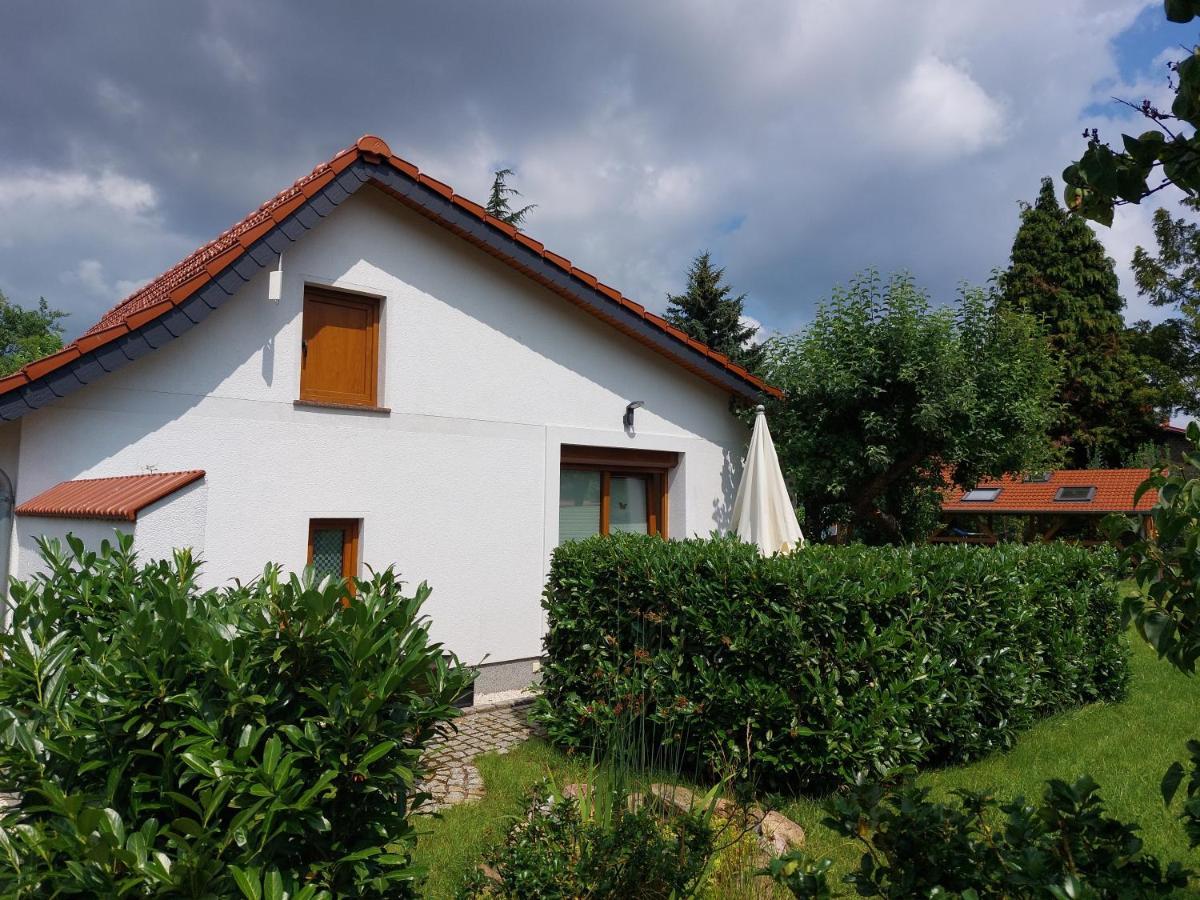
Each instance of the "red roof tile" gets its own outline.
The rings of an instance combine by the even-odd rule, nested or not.
[[[18,506],[15,511],[18,515],[34,516],[135,521],[140,510],[203,477],[205,473],[202,469],[169,473],[157,473],[64,481]]]
[[[444,195],[458,201],[458,207],[525,245],[550,263],[578,277],[637,318],[669,336],[683,348],[693,348],[687,336],[609,286],[596,283],[588,273],[573,269],[569,260],[545,250],[544,245],[487,214],[479,205],[455,196],[451,187],[420,173],[417,167],[391,154],[390,148],[382,139],[368,134],[294,183],[207,244],[109,310],[94,326],[53,360],[49,357],[29,364],[21,372],[30,380],[46,374],[76,358],[77,353],[88,353],[177,306],[239,259],[252,242],[285,218],[356,159],[384,162]],[[708,358],[758,391],[781,398],[782,391],[749,373],[718,352],[706,348]],[[690,360],[668,357],[702,377],[713,378]],[[27,383],[14,377],[0,382],[0,395]],[[649,347],[654,345],[633,331],[621,327],[617,319],[600,316]],[[509,260],[515,268],[522,269],[520,262]],[[155,315],[135,316],[153,309]]]
[[[1151,474],[1151,468],[1134,469],[1086,470],[1060,470],[1051,472],[1049,481],[1028,481],[1022,476],[1007,476],[1003,478],[981,481],[976,485],[977,489],[999,488],[1000,494],[993,501],[963,501],[966,491],[956,487],[945,491],[942,512],[989,514],[1002,513],[1017,514],[1024,513],[1087,514],[1148,512],[1157,501],[1157,492],[1153,489],[1146,492],[1135,506],[1133,500],[1136,490]],[[1054,499],[1060,487],[1095,487],[1095,495],[1090,502],[1063,502]]]

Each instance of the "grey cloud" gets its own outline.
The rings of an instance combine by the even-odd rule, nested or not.
[[[1004,4],[776,2],[436,3],[268,3],[50,2],[9,7],[0,43],[0,214],[0,288],[22,301],[44,294],[83,330],[129,285],[155,275],[363,132],[379,133],[395,150],[471,197],[485,194],[493,167],[512,165],[528,201],[539,204],[527,227],[533,236],[652,307],[679,286],[692,254],[710,246],[738,289],[750,292],[749,313],[770,329],[791,329],[809,317],[814,303],[861,268],[910,269],[942,299],[962,280],[981,281],[1007,258],[1020,199],[1033,198],[1041,174],[1056,174],[1080,149],[1081,112],[1117,77],[1107,43],[1146,5],[1142,0],[1029,1]],[[4,182],[30,172],[57,172],[60,179],[109,180],[109,199],[74,203],[25,196],[18,211],[3,209]]]

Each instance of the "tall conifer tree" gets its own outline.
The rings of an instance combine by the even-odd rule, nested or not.
[[[486,206],[487,212],[495,217],[519,230],[530,212],[536,208],[536,204],[530,204],[515,210],[511,205],[510,198],[522,196],[520,191],[507,184],[507,178],[514,174],[508,167],[494,172],[494,180]]]
[[[706,250],[696,257],[689,268],[687,286],[683,295],[668,295],[667,320],[694,338],[723,353],[741,365],[753,371],[760,362],[761,347],[750,342],[759,329],[742,323],[745,294],[733,295],[731,287],[723,282],[725,269],[713,266],[710,252]]]
[[[1043,178],[1037,201],[1022,208],[1021,221],[1012,249],[1010,268],[1000,278],[1005,303],[1037,316],[1045,328],[1052,352],[1063,369],[1063,378],[1059,392],[1061,412],[1051,432],[1052,439],[1064,449],[1067,465],[1081,468],[1092,462],[1118,467],[1129,452],[1156,435],[1167,410],[1158,409],[1158,397],[1126,339],[1122,310],[1124,306],[1113,265],[1097,237],[1083,219],[1069,214],[1059,205],[1051,179]]]

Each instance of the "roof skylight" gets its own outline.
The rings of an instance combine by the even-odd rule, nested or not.
[[[962,502],[991,502],[996,500],[1001,492],[1002,488],[977,488],[967,491],[962,498]]]
[[[1054,498],[1055,502],[1089,502],[1093,500],[1096,490],[1095,486],[1068,486],[1066,487],[1060,487],[1057,491]]]

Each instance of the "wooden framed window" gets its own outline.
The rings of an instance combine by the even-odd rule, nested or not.
[[[380,302],[376,299],[311,287],[306,289],[304,298],[301,357],[300,400],[339,405],[376,407],[377,401],[379,347],[378,343]]]
[[[312,566],[318,578],[328,576],[350,579],[358,575],[359,519],[311,519],[309,523],[308,546],[308,564]]]
[[[583,539],[597,534],[628,533],[667,535],[668,492],[667,485],[669,470],[678,462],[677,454],[653,451],[638,451],[563,445],[561,458],[559,508],[559,541]]]

